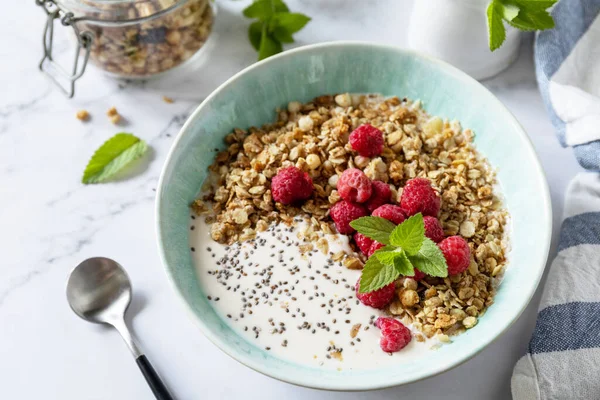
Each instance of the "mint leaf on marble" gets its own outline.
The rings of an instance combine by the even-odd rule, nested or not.
[[[290,13],[286,4],[281,0],[256,0],[242,11],[247,18],[258,19],[248,27],[248,36],[252,45],[258,52],[258,60],[261,60],[283,51],[282,43],[293,43],[294,40],[292,35],[302,29],[310,20],[309,16],[299,13]]]
[[[82,179],[82,183],[87,184],[101,183],[112,177],[130,163],[139,158],[147,151],[148,147],[144,141],[129,133],[117,133],[98,148],[86,166]]]

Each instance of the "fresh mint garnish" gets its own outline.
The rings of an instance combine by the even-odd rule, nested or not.
[[[386,245],[375,252],[365,263],[360,283],[359,293],[368,293],[379,289],[395,281],[400,275],[413,277],[415,268],[428,275],[439,277],[447,277],[447,265],[443,254],[436,244],[425,236],[423,217],[420,213],[409,218],[402,223],[396,226],[389,221],[379,217],[363,217],[351,222],[350,225],[360,233],[374,240]]]
[[[350,226],[369,238],[385,245],[390,244],[390,235],[396,227],[396,225],[386,219],[379,217],[362,217],[350,222]]]
[[[382,264],[376,257],[372,256],[367,261],[364,266],[360,281],[360,286],[359,293],[366,293],[377,290],[396,280],[399,275],[398,271],[392,266]]]
[[[396,227],[392,232],[389,239],[391,245],[402,248],[407,254],[412,255],[417,254],[422,244],[425,237],[425,233],[423,217],[421,213],[412,216]]]
[[[394,266],[394,259],[401,253],[401,249],[398,249],[393,246],[386,246],[376,251],[373,255],[383,264],[386,265]]]
[[[547,10],[555,4],[558,0],[493,0],[488,5],[487,12],[489,43],[490,50],[494,51],[502,45],[506,37],[505,21],[512,26],[518,29],[526,31],[543,30],[554,28],[554,20]]]
[[[448,274],[446,261],[443,254],[437,245],[433,241],[428,238],[425,238],[421,247],[416,255],[408,256],[408,258],[415,269],[416,268],[426,274],[437,277],[447,277]]]
[[[407,276],[414,276],[414,268],[412,264],[407,256],[404,251],[400,251],[394,259],[394,266],[396,270],[400,275]]]
[[[86,166],[82,179],[82,183],[86,184],[101,183],[112,177],[130,163],[144,154],[148,148],[146,143],[130,133],[118,133],[108,140],[99,148],[96,151]]]
[[[293,43],[294,40],[292,35],[301,30],[311,19],[305,15],[300,13],[290,13],[286,4],[281,0],[256,0],[249,6],[243,10],[243,15],[249,18],[258,19],[249,26],[248,33],[249,39],[252,45],[258,52],[258,59],[261,60],[275,54],[279,53],[283,50],[282,43]]]

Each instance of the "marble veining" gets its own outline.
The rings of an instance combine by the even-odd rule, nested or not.
[[[247,22],[240,12],[250,1],[222,0],[209,54],[203,63],[171,78],[144,82],[120,82],[105,76],[91,64],[78,84],[76,98],[68,101],[36,68],[42,54],[41,40],[44,17],[33,1],[14,1],[6,3],[7,20],[0,28],[0,94],[0,250],[3,257],[0,272],[0,369],[5,397],[24,399],[116,399],[149,398],[150,393],[116,334],[81,322],[69,309],[64,296],[65,279],[70,269],[87,256],[102,255],[117,259],[130,273],[135,291],[133,327],[154,363],[179,398],[267,398],[360,399],[368,395],[320,392],[284,384],[250,371],[220,352],[200,334],[169,287],[158,256],[154,231],[154,190],[164,161],[175,135],[197,104],[226,79],[254,61],[256,56],[246,37]],[[539,296],[535,298],[521,319],[500,339],[468,363],[430,380],[369,394],[367,398],[382,399],[403,397],[430,398],[443,394],[446,399],[474,398],[484,387],[490,399],[506,399],[512,366],[526,348]],[[528,131],[545,168],[551,188],[555,218],[558,223],[566,184],[579,169],[569,150],[559,146],[537,90],[531,53],[532,37],[526,35],[517,64],[484,84],[505,103]],[[297,37],[297,45],[333,40],[366,40],[403,46],[412,0],[383,0],[358,2],[350,0],[287,0],[289,8],[309,14],[314,20]],[[132,132],[150,143],[152,152],[115,181],[103,185],[83,186],[79,180],[89,157],[102,142],[119,131]],[[70,59],[71,46],[65,34],[57,38],[57,56]],[[114,105],[125,118],[123,126],[113,126],[104,113]],[[88,110],[93,118],[84,124],[74,117],[79,108]],[[171,105],[161,99],[165,95],[176,99]],[[461,380],[472,384],[456,385]]]

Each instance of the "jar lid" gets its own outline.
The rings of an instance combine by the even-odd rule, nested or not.
[[[73,13],[76,19],[94,20],[108,22],[118,22],[135,21],[143,19],[159,14],[161,14],[185,2],[187,0],[55,0],[60,8]]]

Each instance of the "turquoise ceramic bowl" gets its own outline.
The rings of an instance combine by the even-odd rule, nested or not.
[[[169,279],[205,335],[225,352],[248,367],[277,379],[304,386],[335,390],[367,390],[403,384],[425,378],[447,370],[471,358],[504,332],[521,314],[535,291],[545,266],[551,234],[551,210],[548,189],[544,174],[527,135],[509,111],[482,85],[454,67],[414,52],[392,47],[361,43],[335,42],[294,49],[252,65],[223,84],[202,103],[190,117],[175,141],[162,172],[157,195],[157,224],[159,248]],[[430,114],[458,120],[476,133],[476,146],[498,170],[498,176],[512,220],[510,234],[512,249],[509,256],[510,263],[493,304],[475,328],[453,339],[453,343],[423,354],[422,360],[376,370],[335,371],[295,364],[275,357],[238,335],[221,316],[217,315],[200,289],[188,246],[189,206],[197,194],[215,153],[211,149],[223,147],[223,137],[235,127],[257,126],[274,120],[276,107],[285,107],[289,101],[307,101],[319,95],[343,92],[378,93],[421,100]]]

